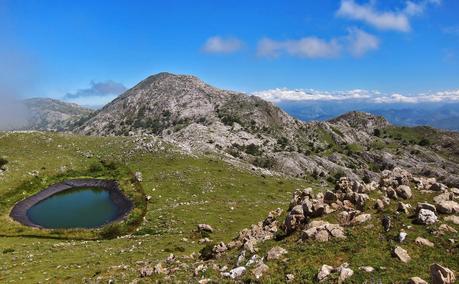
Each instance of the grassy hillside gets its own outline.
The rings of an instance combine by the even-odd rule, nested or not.
[[[0,282],[59,282],[78,283],[84,280],[113,279],[123,283],[138,277],[138,261],[145,260],[155,262],[163,259],[172,252],[181,257],[199,251],[203,246],[197,242],[194,231],[198,223],[207,223],[213,226],[216,232],[210,237],[216,241],[229,241],[242,229],[263,218],[267,212],[278,207],[286,207],[292,191],[310,185],[308,181],[258,175],[232,167],[216,158],[187,156],[179,153],[170,146],[164,144],[154,146],[159,150],[145,151],[130,137],[91,137],[46,133],[0,133],[0,156],[8,160],[7,169],[0,178]],[[148,203],[144,221],[136,228],[133,236],[111,239],[102,239],[99,230],[64,232],[26,228],[12,221],[8,215],[14,203],[57,181],[67,178],[84,176],[115,177],[127,181],[131,172],[141,171],[143,175],[142,190],[153,198]],[[102,166],[111,161],[121,164],[119,170],[113,171]],[[122,183],[123,190],[130,192],[129,183]]]

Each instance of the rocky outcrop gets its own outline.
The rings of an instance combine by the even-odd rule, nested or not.
[[[432,280],[432,284],[452,284],[456,282],[456,278],[454,272],[448,268],[442,266],[438,264],[432,264],[430,268],[431,276]]]

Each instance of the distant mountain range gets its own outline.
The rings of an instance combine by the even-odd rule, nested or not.
[[[282,102],[277,105],[291,115],[304,121],[320,120],[324,121],[346,112],[353,111],[361,111],[383,116],[393,124],[403,126],[419,126],[424,125],[444,129],[459,131],[459,103],[433,103],[427,104],[423,103],[413,104],[374,104],[354,102],[330,101],[313,102],[310,101],[306,102]]]

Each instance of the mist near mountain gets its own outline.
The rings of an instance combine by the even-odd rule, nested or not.
[[[459,103],[422,103],[410,104],[406,103],[388,104],[383,104],[353,101],[354,102],[344,101],[322,101],[292,102],[284,101],[276,104],[291,115],[301,120],[306,121],[318,120],[323,121],[331,119],[343,113],[351,111],[362,111],[383,116],[392,124],[404,126],[418,126],[422,125],[436,128],[459,131]]]

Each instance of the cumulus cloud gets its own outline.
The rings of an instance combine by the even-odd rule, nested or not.
[[[215,37],[211,37],[207,40],[202,48],[203,51],[207,53],[216,54],[227,54],[236,52],[240,50],[243,46],[243,42],[237,38],[233,37],[228,37],[226,38],[218,36],[213,36]]]
[[[354,56],[358,57],[362,56],[369,51],[379,49],[379,39],[375,36],[368,33],[357,28],[349,28],[348,43],[348,49],[350,53]]]
[[[123,84],[111,80],[100,82],[90,81],[90,88],[80,89],[73,93],[67,93],[64,97],[65,100],[73,100],[81,98],[100,97],[112,96],[116,96],[126,91],[127,89]]]
[[[259,56],[268,57],[276,57],[284,53],[293,56],[305,58],[331,58],[339,55],[341,47],[337,39],[326,41],[316,37],[306,37],[296,40],[277,41],[267,38],[262,39],[258,44],[257,52]]]
[[[396,93],[392,94],[385,94],[378,91],[357,89],[348,91],[337,91],[333,92],[313,90],[314,89],[305,90],[301,89],[291,90],[284,88],[279,88],[268,90],[255,92],[251,94],[260,97],[264,99],[275,103],[286,102],[323,101],[357,101],[371,103],[428,103],[451,102],[459,102],[459,90],[442,91],[438,92],[424,93],[409,96]]]
[[[426,0],[417,2],[411,1],[406,1],[404,9],[392,11],[381,11],[376,8],[374,0],[366,4],[359,4],[352,0],[342,0],[339,8],[336,14],[337,16],[353,20],[361,21],[367,24],[382,30],[393,30],[403,32],[408,32],[411,30],[410,17],[422,14],[429,4],[440,4],[440,0]]]
[[[345,36],[333,38],[327,41],[316,37],[305,37],[300,39],[294,40],[277,41],[269,38],[265,38],[259,41],[257,51],[258,56],[274,58],[284,54],[295,57],[312,59],[317,58],[335,58],[340,56],[343,49],[347,50],[351,55],[357,57],[362,56],[369,51],[377,49],[379,46],[379,39],[375,36],[357,28],[350,28],[347,35]]]

